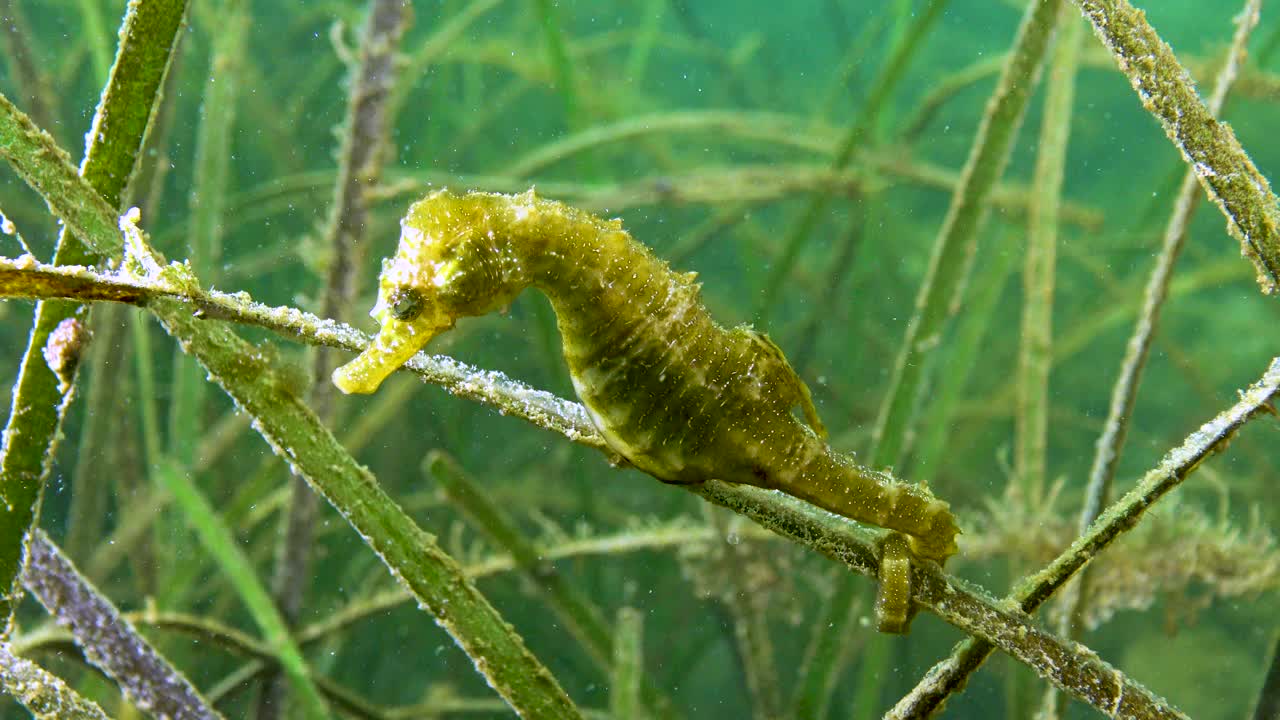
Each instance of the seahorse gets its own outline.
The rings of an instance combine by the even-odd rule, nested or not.
[[[695,273],[676,272],[622,229],[620,221],[602,219],[562,203],[537,197],[533,190],[515,196],[474,192],[460,195],[440,189],[412,205],[402,222],[397,253],[383,261],[377,300],[370,314],[381,324],[379,335],[361,355],[333,372],[333,381],[344,393],[369,393],[435,336],[452,328],[458,318],[483,315],[507,306],[528,286],[543,292],[553,305],[573,386],[610,448],[635,467],[667,483],[699,483],[712,478],[781,491],[840,515],[907,535],[908,542],[883,541],[880,629],[902,633],[909,621],[909,567],[903,564],[905,553],[941,564],[956,551],[957,524],[947,504],[920,486],[903,483],[831,449],[808,389],[772,340],[748,326],[725,328],[715,321],[702,302]]]

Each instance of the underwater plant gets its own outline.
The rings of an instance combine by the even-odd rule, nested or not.
[[[0,155],[15,173],[0,186],[0,345],[17,370],[0,458],[0,677],[9,710],[45,717],[170,716],[211,717],[603,716],[895,717],[1064,715],[1064,696],[1122,717],[1264,717],[1280,700],[1271,602],[1279,569],[1272,484],[1280,361],[1274,357],[1278,208],[1265,176],[1277,37],[1250,0],[1235,23],[1153,6],[1150,19],[1123,0],[1030,0],[1020,21],[1006,4],[925,0],[788,10],[759,25],[738,7],[666,2],[595,4],[376,1],[292,7],[231,0],[138,0],[127,5],[113,63],[108,2],[6,3],[0,58]],[[63,149],[100,96],[79,168]],[[365,288],[411,198],[409,214],[377,290]],[[1154,651],[1172,631],[1201,656],[1190,662]],[[1212,222],[1192,219],[1198,197],[1213,199]],[[1018,133],[1044,96],[1038,132]],[[354,326],[371,301],[380,327]],[[978,670],[996,649],[1016,662]],[[1216,684],[1173,680],[1185,666]],[[659,488],[626,466],[673,484]]]

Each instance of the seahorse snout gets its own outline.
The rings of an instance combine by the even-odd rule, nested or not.
[[[358,356],[350,362],[334,370],[331,377],[334,384],[345,394],[373,394],[385,379],[425,346],[436,333],[417,328],[409,323],[391,321],[384,324],[374,341]]]

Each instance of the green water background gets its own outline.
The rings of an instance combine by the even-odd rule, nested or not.
[[[387,180],[448,179],[450,186],[571,188],[622,220],[635,237],[699,275],[707,305],[726,324],[752,321],[782,242],[814,188],[795,189],[767,202],[740,202],[723,171],[734,167],[824,166],[830,157],[789,143],[721,129],[647,133],[566,158],[527,177],[505,170],[545,145],[591,128],[691,111],[731,111],[748,127],[763,112],[785,116],[793,132],[831,144],[854,118],[912,3],[559,2],[553,11],[568,52],[573,92],[557,85],[537,4],[507,1],[470,24],[406,89],[389,148]],[[1076,91],[1063,200],[1102,220],[1096,227],[1064,223],[1058,245],[1048,475],[1064,483],[1054,513],[1073,519],[1116,369],[1183,164],[1090,32]],[[347,74],[329,38],[337,20],[347,44],[363,19],[361,3],[253,4],[228,157],[232,175],[217,266],[195,269],[222,289],[247,291],[264,303],[316,309],[320,233],[327,214]],[[863,451],[950,193],[881,169],[868,172],[870,193],[834,198],[770,310],[766,329],[788,354],[812,347],[802,370],[838,448]],[[697,500],[541,431],[430,387],[416,387],[357,456],[453,552],[485,555],[482,544],[417,469],[429,448],[449,451],[536,537],[621,534],[680,518],[708,522]],[[1189,432],[1232,401],[1277,352],[1278,305],[1260,294],[1219,213],[1206,205],[1194,221],[1137,406],[1117,481],[1123,490]],[[1272,590],[1222,601],[1201,583],[1162,592],[1149,610],[1121,612],[1084,642],[1197,718],[1242,718],[1252,705],[1276,628]],[[699,564],[694,546],[581,558],[557,566],[608,613],[627,603],[644,612],[647,671],[691,716],[741,717],[750,706],[726,605],[700,589],[725,580]],[[1007,51],[1021,13],[1011,2],[956,0],[922,45],[875,128],[869,152],[958,171],[968,154],[994,75],[961,89],[909,140],[900,135],[920,101],[954,72]],[[1015,257],[948,432],[945,459],[930,481],[975,538],[984,533],[1010,479],[1021,284]],[[338,633],[310,656],[318,671],[382,704],[409,703],[446,684],[465,697],[490,697],[468,660],[425,614],[407,605]],[[163,509],[135,548],[94,581],[123,608],[139,608],[145,600],[253,630],[233,594],[172,508]],[[122,2],[23,2],[31,47],[51,81],[49,130],[76,157],[103,80],[94,47],[113,43]],[[215,388],[195,424],[180,427],[198,442],[220,429],[235,433],[226,452],[195,476],[268,578],[281,515],[260,511],[287,481],[286,471]],[[225,11],[213,1],[196,3],[169,93],[174,115],[161,161],[169,167],[145,225],[169,258],[185,257],[197,131],[211,48]],[[439,351],[569,397],[571,390],[544,300],[526,295],[507,314],[464,322]],[[1262,420],[1174,500],[1239,528],[1276,526],[1277,424]],[[779,543],[752,540],[759,583],[749,589],[766,604],[780,686],[788,694],[828,578],[825,563]],[[480,586],[583,707],[607,705],[607,682],[519,578],[505,573]],[[960,637],[955,630],[924,616],[869,682],[857,648],[839,675],[830,717],[884,710]],[[392,581],[355,534],[326,507],[302,621],[313,622]],[[1264,174],[1279,166],[1277,25],[1265,10],[1246,70],[1260,88],[1232,97],[1226,116]],[[136,404],[127,391],[110,411],[121,432],[107,464],[99,536],[72,551],[90,554],[153,501],[141,467]],[[1204,67],[1226,49],[1236,8],[1189,1],[1152,4],[1147,17],[1185,61]],[[947,707],[950,717],[1005,717],[1040,691],[1027,672],[999,658]],[[43,510],[42,526],[61,538],[83,461],[76,454],[87,418],[80,403],[70,416]],[[6,171],[0,181],[0,203],[38,257],[49,257],[55,232],[40,200]],[[363,319],[380,256],[392,252],[406,195],[374,205],[357,319]],[[997,208],[979,237],[975,278],[1005,253],[1022,254],[1025,214]],[[158,642],[203,687],[235,668],[237,659],[159,633]],[[1000,595],[1029,559],[1019,553],[966,561],[964,549],[952,568]],[[1025,187],[1035,158],[1043,89],[1031,106],[1003,181]],[[30,303],[0,304],[0,364],[16,369],[29,323]],[[413,51],[468,2],[418,3],[402,47]],[[820,302],[834,250],[856,217],[867,228],[833,300]],[[165,335],[152,332],[159,409],[169,408],[174,347]],[[724,197],[713,202],[629,202],[642,189],[678,197],[697,183]],[[111,694],[74,663],[49,663],[109,705]],[[717,213],[741,208],[691,253],[686,241]],[[345,399],[338,433],[358,422],[376,399]],[[300,347],[248,329],[298,368],[307,367]],[[0,90],[26,109],[11,66],[0,66]],[[249,712],[248,692],[232,702],[229,717]],[[934,381],[947,377],[945,333]],[[126,364],[133,348],[125,331],[116,358]],[[17,243],[0,237],[0,253],[19,255]],[[911,453],[894,469],[913,479]],[[33,605],[23,613],[33,627],[43,616]],[[98,34],[83,13],[99,13]]]

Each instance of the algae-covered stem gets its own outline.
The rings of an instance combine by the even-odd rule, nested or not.
[[[1241,253],[1255,265],[1259,285],[1268,295],[1280,291],[1280,200],[1275,196],[1266,177],[1257,169],[1228,124],[1218,121],[1197,93],[1192,80],[1171,49],[1146,21],[1144,13],[1123,0],[1074,0],[1102,40],[1112,52],[1121,71],[1127,76],[1145,108],[1160,121],[1168,136],[1194,170],[1206,192],[1227,218],[1229,231],[1241,244]]]
[[[291,308],[268,308],[251,303],[245,296],[152,287],[135,281],[99,275],[84,268],[60,269],[33,262],[21,263],[0,259],[0,281],[13,276],[40,278],[43,285],[27,291],[0,286],[0,295],[12,297],[67,297],[163,306],[156,311],[191,324],[181,336],[201,343],[192,348],[221,371],[231,367],[244,374],[243,359],[253,353],[220,322],[203,324],[214,336],[207,341],[196,332],[197,317],[217,318],[259,326],[312,343],[357,350],[368,342],[362,334],[346,326],[324,321]],[[1104,668],[1127,689],[1126,699],[1142,706],[1141,717],[1170,716],[1168,704],[1135,684],[1096,657],[1036,629],[1022,613],[1009,610],[985,594],[924,564],[913,568],[913,577],[936,577],[926,583],[913,582],[913,599],[947,622],[982,639],[962,646],[979,648],[984,659],[992,644],[1026,663],[1025,634],[1034,633],[1038,650],[1054,652],[1060,672],[1049,679],[1070,693],[1103,709],[1111,704],[1094,702],[1088,694],[1092,685],[1083,671]],[[371,476],[346,455],[338,455],[332,436],[294,401],[279,407],[283,420],[258,403],[260,392],[275,385],[270,372],[214,377],[248,405],[250,413],[264,419],[263,433],[283,452],[308,466],[319,487],[358,529],[368,530],[371,512],[384,513],[394,509]],[[869,534],[801,502],[752,488],[711,481],[689,488],[707,500],[741,513],[782,536],[820,552],[861,574],[878,575],[879,563]],[[580,406],[444,358],[419,355],[406,365],[428,382],[444,386],[456,394],[497,407],[588,446],[604,450],[606,446]],[[1183,476],[1210,452],[1222,446],[1248,415],[1274,399],[1280,384],[1280,359],[1276,359],[1263,381],[1267,389],[1252,388],[1244,400],[1218,418],[1231,418],[1221,432],[1192,434],[1175,460],[1167,460],[1148,477]],[[406,543],[381,543],[381,536],[368,536],[375,552],[394,551],[394,557],[383,555],[388,565],[410,575],[405,585],[420,601],[436,602],[436,590],[453,588],[448,582],[437,585],[438,545],[416,530]],[[463,643],[488,626],[448,627]],[[1117,536],[1109,531],[1093,549],[1094,553]],[[1133,524],[1120,519],[1121,531]],[[341,473],[332,472],[336,460]],[[1040,586],[1026,589],[1040,594]],[[412,522],[398,514],[406,526]]]
[[[1241,393],[1239,401],[1198,428],[1141,479],[1125,496],[1108,507],[1090,527],[1045,568],[1023,579],[1002,603],[1022,613],[1032,613],[1112,542],[1136,526],[1142,516],[1158,500],[1184,481],[1204,460],[1225,448],[1242,426],[1258,415],[1276,414],[1276,399],[1280,394],[1280,357],[1275,357],[1259,380]],[[925,717],[938,710],[950,696],[964,687],[973,671],[986,660],[997,644],[995,636],[982,637],[978,633],[959,644],[950,656],[934,666],[919,683],[886,717],[895,718]],[[1115,706],[1119,701],[1136,702],[1127,684],[1117,683],[1121,691],[1114,704],[1096,687],[1086,683],[1070,686],[1067,676],[1073,671],[1059,659],[1046,657],[1047,663],[1026,662],[1063,689],[1101,709]],[[1123,717],[1184,717],[1172,712],[1156,712],[1154,704],[1147,711],[1122,713]],[[1024,646],[1020,640],[1016,651],[1000,645],[1001,649],[1021,658]],[[928,603],[917,592],[916,601]],[[1048,645],[1036,649],[1036,653],[1048,649]],[[933,608],[943,617],[942,608]],[[1106,666],[1115,676],[1120,674]]]
[[[461,317],[482,315],[506,306],[528,286],[546,293],[555,310],[574,387],[609,446],[629,463],[665,482],[691,485],[712,478],[783,491],[850,518],[907,534],[914,555],[941,562],[955,552],[957,527],[947,505],[920,487],[898,482],[888,474],[866,468],[829,449],[807,388],[768,337],[747,327],[725,329],[704,308],[692,273],[677,273],[621,229],[618,221],[605,221],[560,203],[537,198],[532,191],[518,196],[437,191],[414,205],[404,220],[398,253],[384,262],[378,301],[371,313],[383,326],[376,340],[358,359],[334,372],[334,382],[345,392],[373,392],[383,379]],[[889,626],[902,629],[905,615]],[[792,416],[798,406],[807,422]]]
[[[185,12],[186,0],[157,0],[129,4],[120,35],[120,44],[110,78],[101,97],[87,140],[86,154],[78,172],[62,149],[6,98],[0,95],[0,154],[20,176],[48,202],[65,225],[59,236],[53,264],[88,264],[103,256],[118,256],[122,244],[116,228],[116,204],[131,175]],[[41,356],[49,334],[63,321],[84,312],[80,307],[63,303],[41,303],[37,308],[12,397],[12,406],[0,453],[0,561],[0,624],[5,632],[18,598],[17,584],[25,536],[33,522],[74,385],[60,391],[61,379],[50,373]]]
[[[133,286],[119,300],[133,292],[133,301],[147,306],[170,334],[204,365],[210,375],[251,419],[257,432],[341,512],[398,579],[475,661],[477,671],[523,716],[561,720],[582,715],[553,677],[466,577],[454,561],[380,489],[374,478],[339,443],[251,346],[222,323],[206,323],[190,311],[212,294],[202,293],[188,268],[169,266],[184,282],[164,284],[164,278],[111,278],[117,286]],[[93,251],[118,257],[121,244],[116,216],[86,178],[78,175],[63,152],[0,95],[0,153],[49,204],[52,212]],[[274,314],[228,296],[220,296],[224,317],[255,316],[271,327],[286,327],[340,344],[362,343],[359,334],[287,309]],[[13,414],[5,447],[5,479],[12,456],[28,461],[37,443],[53,438],[28,425],[14,433],[15,423],[26,423],[30,415]],[[30,259],[7,264],[18,277],[38,265],[51,280],[96,283],[105,278],[80,267],[65,273]],[[19,550],[27,525],[5,518],[0,523],[0,552]],[[8,589],[9,574],[17,572],[17,562],[0,556],[0,594]],[[14,392],[15,406],[41,406]],[[43,477],[37,474],[27,486],[34,496]],[[14,436],[22,433],[23,450],[14,454]],[[46,443],[37,449],[36,460],[50,455]],[[40,297],[79,297],[76,291]],[[32,507],[14,502],[15,515]],[[46,393],[51,384],[43,381],[36,393]]]
[[[1143,292],[1142,303],[1112,389],[1107,416],[1097,441],[1085,491],[1079,526],[1082,533],[1098,518],[1110,496],[1116,470],[1132,419],[1138,392],[1172,279],[1175,265],[1188,236],[1188,228],[1198,206],[1197,174],[1195,168],[1188,168],[1175,197],[1162,241]],[[1243,11],[1239,14],[1232,44],[1218,73],[1208,103],[1208,110],[1214,116],[1220,115],[1239,73],[1253,31],[1257,24],[1261,0],[1247,0]],[[1085,606],[1083,585],[1090,569],[1085,568],[1080,579],[1064,593],[1059,629],[1061,635],[1073,637],[1082,627],[1080,614]]]
[[[574,636],[603,674],[608,675],[619,651],[613,629],[595,600],[555,570],[549,549],[527,537],[508,513],[454,458],[441,451],[432,450],[423,462],[423,471],[431,476],[453,505],[459,508],[469,521],[511,559],[516,569],[526,575],[531,587],[546,600],[570,634]],[[676,718],[674,705],[648,677],[637,679],[645,702],[655,717]]]
[[[352,67],[334,194],[322,243],[331,253],[321,297],[321,316],[343,320],[359,287],[357,280],[369,211],[367,191],[381,180],[390,128],[387,110],[391,87],[396,78],[395,55],[409,20],[410,10],[408,0],[371,0],[361,37],[358,61]],[[290,497],[278,547],[272,581],[272,596],[289,625],[297,624],[309,582],[319,499],[304,479],[294,474],[290,480]],[[325,348],[312,355],[312,370],[316,383],[310,387],[310,404],[315,414],[333,427],[337,416],[334,387],[325,382],[340,358],[335,351]],[[265,683],[257,702],[257,720],[272,720],[280,716],[284,707],[282,678],[278,674]]]
[[[83,697],[57,676],[15,653],[12,645],[5,641],[0,641],[0,684],[13,699],[20,703],[38,720],[47,720],[53,718],[60,720],[109,720],[109,716],[94,702]]]
[[[108,599],[90,583],[43,531],[36,528],[29,541],[28,558],[23,573],[23,583],[60,623],[71,631],[79,648],[94,666],[117,682],[125,694],[137,707],[147,707],[155,716],[187,720],[218,720],[222,718],[200,694],[196,688],[124,618]]]

